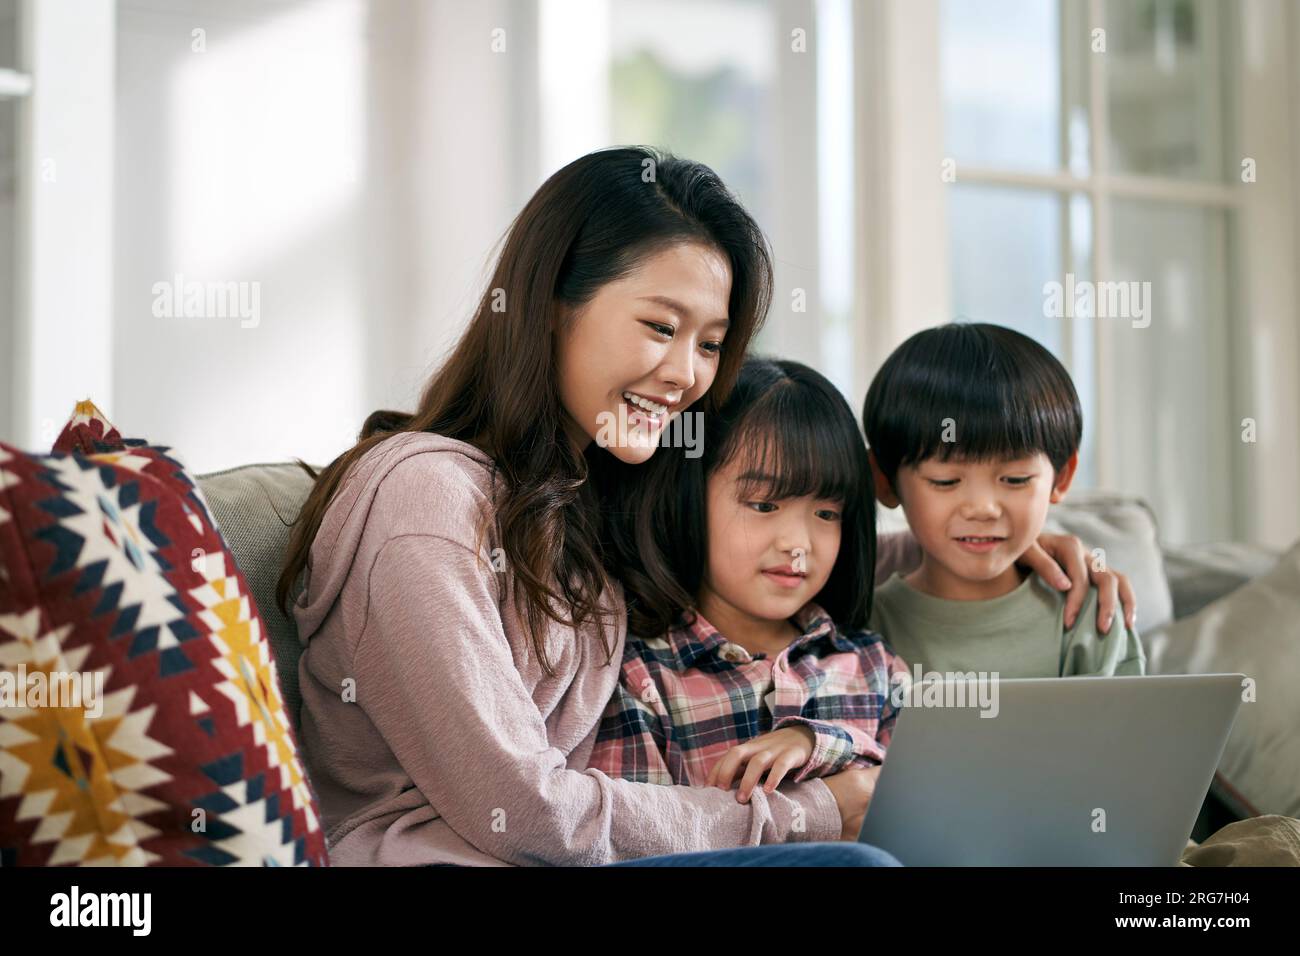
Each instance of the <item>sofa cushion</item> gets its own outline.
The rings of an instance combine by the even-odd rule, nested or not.
[[[1281,553],[1277,549],[1241,542],[1209,542],[1165,547],[1164,552],[1166,574],[1169,581],[1175,620],[1189,616],[1274,567]]]
[[[1279,559],[1273,569],[1192,615],[1144,635],[1150,674],[1242,673],[1254,680],[1254,700],[1243,700],[1218,768],[1223,783],[1255,812],[1300,817],[1300,696],[1294,690],[1300,683],[1300,546],[1299,542]]]
[[[196,484],[169,449],[121,437],[90,402],[81,403],[50,455],[29,454],[0,443],[0,690],[13,696],[0,711],[0,864],[322,865],[326,862],[323,830],[282,701],[275,665],[258,610]]]
[[[290,528],[313,485],[312,479],[295,463],[247,465],[197,477],[216,522],[246,580],[263,619],[275,657],[286,708],[296,731],[300,717],[301,699],[298,683],[298,661],[302,651],[293,619],[285,615],[275,600],[275,589],[289,539]]]

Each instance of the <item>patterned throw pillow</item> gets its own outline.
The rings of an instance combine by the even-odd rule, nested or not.
[[[81,402],[49,455],[29,454],[0,442],[0,865],[326,865],[323,830],[286,713],[263,623],[197,484],[166,448],[122,437],[90,402]]]

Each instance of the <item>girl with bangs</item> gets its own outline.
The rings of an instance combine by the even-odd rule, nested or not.
[[[852,412],[832,383],[800,362],[749,359],[722,409],[706,418],[702,457],[658,456],[647,484],[651,492],[628,506],[634,521],[615,539],[618,553],[637,557],[621,570],[628,598],[629,630],[618,690],[606,710],[589,765],[608,774],[642,782],[731,788],[739,776],[736,799],[745,804],[761,780],[768,795],[790,774],[795,783],[855,768],[878,773],[897,714],[890,697],[891,681],[906,680],[906,666],[869,627],[875,559],[874,501],[867,451]]]

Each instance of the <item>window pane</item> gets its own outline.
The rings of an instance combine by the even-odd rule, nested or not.
[[[1109,0],[1106,6],[1106,51],[1103,59],[1107,85],[1111,167],[1114,172],[1219,180],[1223,177],[1222,144],[1224,140],[1222,114],[1225,45],[1221,42],[1227,17],[1231,16],[1233,4],[1220,4],[1205,0]]]
[[[951,241],[952,297],[955,315],[958,320],[993,323],[1013,328],[1037,340],[1059,356],[1064,342],[1060,320],[1044,317],[1044,283],[1061,275],[1061,201],[1055,192],[957,184],[950,190],[949,216]]]
[[[1039,169],[1061,167],[1060,126],[1061,81],[1058,9],[1056,0],[943,0],[941,8],[941,57],[947,153],[960,164]]]
[[[1231,539],[1231,470],[1241,417],[1228,401],[1229,338],[1227,331],[1225,278],[1225,212],[1150,202],[1116,201],[1113,207],[1113,280],[1151,284],[1147,316],[1097,318],[1109,324],[1110,344],[1106,358],[1113,390],[1110,398],[1116,425],[1114,440],[1116,485],[1143,496],[1155,507],[1163,540],[1175,544]]]
[[[708,163],[738,195],[760,222],[771,221],[763,198],[768,194],[770,152],[767,117],[775,70],[774,16],[769,3],[756,0],[614,0],[610,9],[611,47],[611,130],[613,143],[643,143],[665,147],[679,155]]]
[[[1095,485],[1096,442],[1090,438],[1096,428],[1094,347],[1086,318],[1047,317],[1044,287],[1050,281],[1065,283],[1063,250],[1065,199],[1054,192],[956,184],[951,190],[949,208],[954,316],[959,321],[986,322],[1012,328],[1037,340],[1053,353],[1071,371],[1086,422],[1076,481],[1081,488]],[[1072,270],[1079,277],[1091,272],[1090,210],[1086,197],[1078,196],[1071,200],[1069,234]]]

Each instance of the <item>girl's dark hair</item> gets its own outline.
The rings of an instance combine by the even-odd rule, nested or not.
[[[750,339],[765,317],[772,293],[770,252],[760,228],[709,167],[645,147],[620,147],[590,153],[561,168],[540,187],[511,224],[490,281],[459,344],[426,384],[415,413],[377,410],[366,419],[356,444],[318,474],[299,461],[316,482],[295,522],[275,595],[285,609],[326,511],[351,466],[378,443],[398,432],[429,432],[473,443],[494,458],[494,476],[502,479],[494,513],[499,539],[516,582],[516,604],[544,670],[553,672],[544,644],[548,619],[568,626],[598,619],[602,594],[610,584],[602,541],[602,488],[591,486],[606,474],[627,482],[639,480],[634,469],[617,470],[601,460],[614,457],[593,443],[580,455],[566,435],[556,370],[560,306],[581,307],[605,284],[628,274],[650,255],[677,243],[699,243],[719,251],[730,264],[729,326],[712,389],[696,404],[706,410],[732,386]],[[607,658],[613,649],[600,622]]]
[[[879,469],[895,490],[898,468],[931,459],[984,461],[1017,458],[1043,452],[1057,472],[1081,446],[1083,412],[1069,373],[1045,347],[1019,332],[992,324],[954,323],[922,331],[910,337],[889,356],[870,385],[863,407],[863,428]]]
[[[852,411],[838,390],[818,372],[796,361],[748,358],[729,397],[718,411],[704,412],[703,449],[700,457],[688,457],[679,449],[661,449],[649,463],[645,481],[612,508],[611,538],[627,601],[630,633],[642,636],[660,635],[683,619],[690,622],[707,563],[707,484],[709,477],[741,454],[747,470],[770,476],[771,480],[749,482],[754,496],[771,500],[807,496],[843,501],[840,551],[828,581],[814,600],[842,627],[865,630],[871,614],[876,549],[873,488],[865,445]]]

